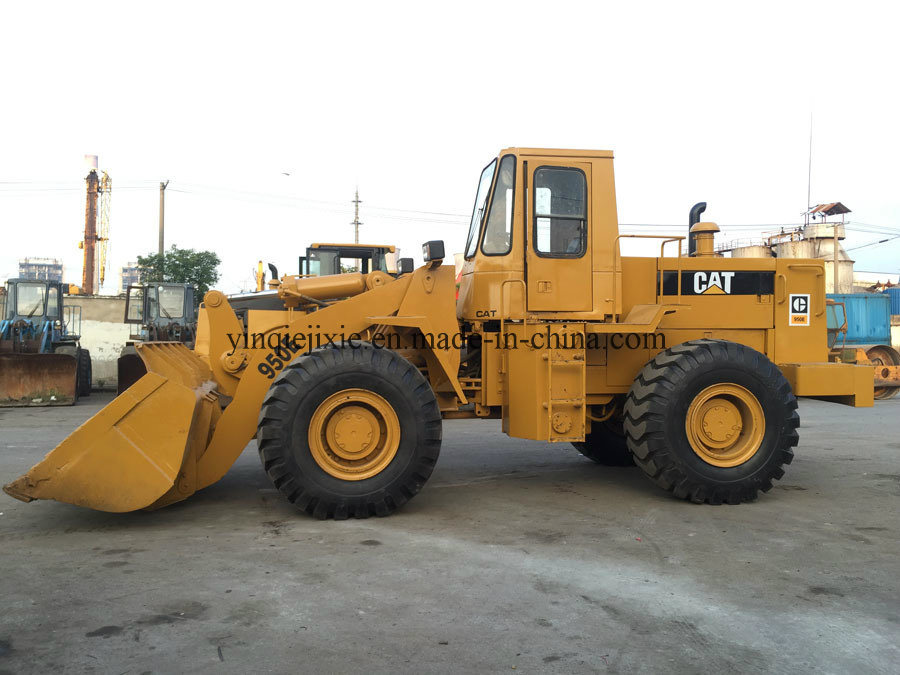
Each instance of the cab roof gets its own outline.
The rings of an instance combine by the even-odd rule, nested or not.
[[[329,247],[327,248],[340,248],[349,249],[354,248],[377,249],[385,249],[391,252],[393,252],[396,248],[392,245],[355,244],[336,243],[313,243],[308,247],[313,248]]]
[[[560,149],[550,148],[513,147],[505,149],[500,152],[500,157],[504,154],[515,154],[521,157],[536,156],[565,157],[602,158],[613,159],[613,151],[609,150]]]

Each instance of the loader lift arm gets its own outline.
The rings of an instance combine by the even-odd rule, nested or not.
[[[369,274],[371,286],[357,295],[309,313],[292,308],[281,312],[249,312],[248,332],[263,335],[262,346],[247,345],[243,327],[221,291],[208,291],[200,316],[195,350],[173,343],[143,343],[135,346],[149,373],[104,408],[24,476],[3,487],[8,494],[22,500],[54,499],[100,510],[118,512],[160,507],[183,499],[222,478],[256,433],[260,408],[272,382],[294,357],[335,341],[362,342],[379,326],[452,334],[458,330],[453,300],[454,270],[436,261],[398,279]],[[427,350],[428,376],[435,391],[465,400],[458,378],[459,350],[435,348]],[[285,338],[313,335],[321,339],[309,345]]]

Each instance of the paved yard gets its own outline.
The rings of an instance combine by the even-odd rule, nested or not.
[[[801,402],[801,441],[796,460],[778,486],[754,504],[711,507],[679,502],[654,486],[635,469],[603,468],[584,459],[571,448],[505,438],[497,421],[447,421],[441,461],[425,490],[397,515],[384,519],[319,522],[295,512],[267,481],[251,444],[225,479],[181,504],[154,513],[106,514],[50,502],[21,503],[0,494],[0,578],[4,607],[0,622],[0,672],[26,673],[69,672],[499,672],[897,672],[900,637],[900,399],[862,411],[816,401]],[[97,395],[73,408],[0,409],[0,482],[15,479],[107,400]]]

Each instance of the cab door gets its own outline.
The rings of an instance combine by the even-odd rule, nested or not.
[[[527,304],[529,311],[590,311],[592,307],[592,280],[590,226],[591,168],[589,163],[570,162],[566,163],[541,160],[527,169],[528,187],[527,211],[525,227],[529,244],[526,251]]]

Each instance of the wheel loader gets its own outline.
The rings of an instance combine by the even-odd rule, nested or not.
[[[191,284],[167,282],[150,282],[127,285],[124,322],[133,326],[129,339],[123,347],[117,362],[117,394],[121,394],[147,372],[142,361],[137,355],[135,343],[145,341],[180,342],[191,348],[195,340],[197,312],[195,305],[195,290]]]
[[[89,350],[80,347],[81,307],[66,304],[64,292],[66,286],[62,282],[34,279],[14,278],[7,281],[4,294],[0,298],[0,407],[72,405],[79,396],[87,396],[91,393],[92,364]]]
[[[319,518],[384,516],[401,507],[424,487],[439,458],[443,418],[501,419],[503,432],[517,438],[572,445],[589,459],[606,464],[633,462],[659,487],[693,503],[736,504],[753,500],[782,476],[798,442],[797,396],[817,397],[852,406],[873,405],[873,367],[828,362],[823,261],[721,258],[714,252],[715,223],[698,222],[701,209],[693,210],[687,236],[625,235],[618,231],[612,152],[509,148],[490,161],[481,172],[467,236],[458,299],[453,264],[446,265],[443,241],[425,243],[422,267],[392,275],[379,270],[319,277],[281,276],[277,287],[280,309],[243,308],[240,318],[222,292],[208,291],[200,310],[195,347],[161,341],[135,345],[148,373],[67,438],[41,462],[3,489],[18,500],[52,499],[111,512],[152,509],[182,500],[220,479],[255,436],[261,463],[276,488],[301,511]],[[621,256],[620,245],[625,237],[657,241],[657,257]]]

